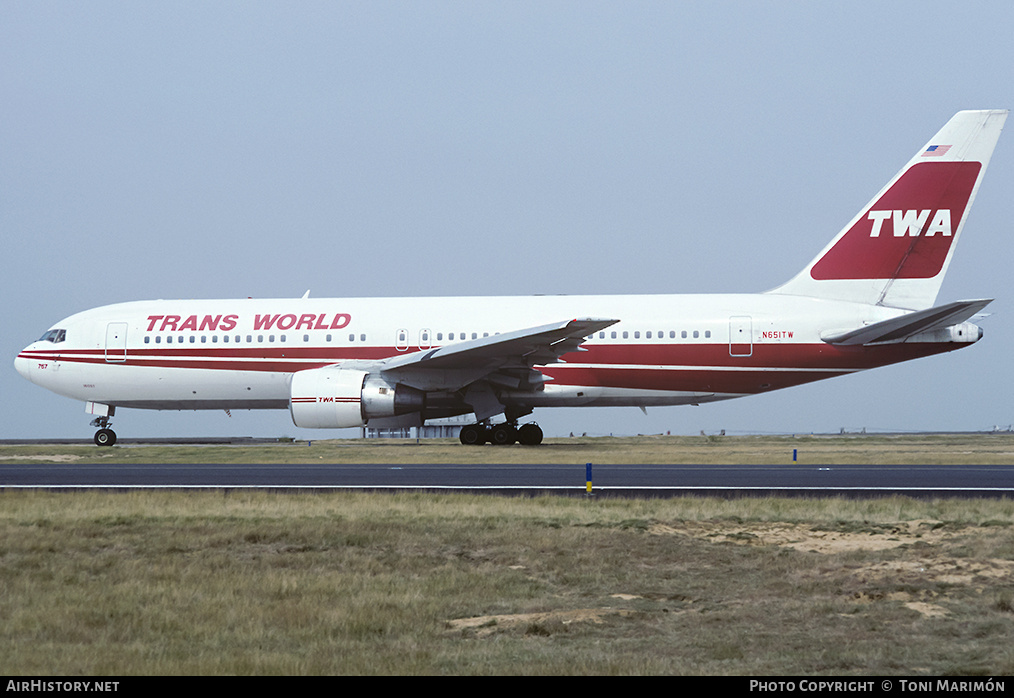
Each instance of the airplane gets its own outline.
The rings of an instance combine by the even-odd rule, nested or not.
[[[288,409],[295,426],[314,428],[417,426],[433,419],[474,413],[475,422],[460,429],[461,444],[540,444],[544,435],[538,424],[518,422],[541,407],[694,405],[767,392],[962,348],[980,340],[983,331],[971,322],[992,299],[934,303],[1006,117],[1007,109],[957,112],[797,275],[775,289],[755,294],[540,296],[526,297],[309,298],[214,300],[157,300],[119,303],[81,312],[58,322],[16,356],[15,367],[28,381],[84,403],[100,447],[117,442],[109,422],[118,408],[166,410]]]

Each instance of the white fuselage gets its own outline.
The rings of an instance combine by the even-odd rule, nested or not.
[[[500,401],[527,407],[617,405],[649,406],[699,403],[759,393],[958,348],[964,343],[916,342],[870,347],[837,347],[823,342],[820,333],[859,326],[903,315],[904,311],[865,304],[772,294],[704,295],[667,295],[196,300],[142,301],[105,306],[73,315],[52,328],[64,331],[62,341],[39,340],[25,348],[15,360],[20,373],[35,383],[67,397],[112,406],[157,409],[288,409],[291,378],[294,372],[358,360],[376,360],[576,317],[623,318],[618,323],[589,337],[581,349],[563,356],[563,362],[538,367],[550,380],[537,390],[500,390]],[[454,408],[455,396],[445,395],[443,414],[469,410]]]

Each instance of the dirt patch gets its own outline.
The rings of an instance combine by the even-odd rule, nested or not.
[[[987,581],[1014,577],[1014,561],[994,558],[988,559],[955,558],[945,557],[921,557],[914,560],[884,562],[865,566],[860,569],[864,581],[877,581],[888,579],[905,582],[929,581],[974,587]]]
[[[948,611],[939,605],[916,601],[904,603],[906,607],[919,613],[928,618],[948,616]]]
[[[962,531],[945,528],[940,521],[918,520],[898,523],[857,525],[855,530],[824,530],[809,524],[772,523],[732,524],[725,522],[692,522],[679,529],[661,524],[650,527],[648,532],[657,535],[688,535],[712,541],[755,546],[776,546],[825,555],[857,551],[878,551],[908,546],[921,553],[913,559],[895,560],[866,564],[853,568],[849,573],[860,583],[878,585],[886,581],[924,587],[928,583],[959,585],[981,592],[984,588],[994,586],[997,580],[1014,580],[1014,561],[998,558],[955,557],[945,553],[934,554],[947,549],[947,544],[965,535]],[[947,613],[946,609],[905,592],[887,600],[901,601],[908,607],[928,617],[936,617]],[[882,601],[883,596],[864,598],[861,593],[856,601]]]
[[[649,533],[657,535],[680,534],[703,538],[716,542],[726,542],[758,546],[775,545],[802,551],[826,554],[865,550],[872,551],[889,549],[917,543],[932,544],[943,542],[949,534],[941,528],[940,522],[930,521],[913,521],[894,524],[880,525],[860,530],[828,530],[816,529],[809,525],[802,525],[787,523],[770,523],[732,524],[725,522],[688,522],[684,528],[680,529],[659,523],[649,527]]]
[[[630,610],[605,607],[601,608],[581,609],[528,613],[491,615],[450,620],[446,622],[448,631],[452,632],[469,631],[480,637],[502,632],[522,632],[526,634],[545,635],[552,634],[554,627],[587,622],[602,624],[607,616],[628,616],[634,612]]]

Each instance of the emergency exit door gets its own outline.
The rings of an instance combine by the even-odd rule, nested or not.
[[[106,362],[126,362],[126,345],[127,323],[121,322],[112,322],[107,325],[106,337],[105,358]]]
[[[752,318],[749,316],[732,316],[729,321],[730,328],[729,339],[729,351],[731,356],[752,356]]]

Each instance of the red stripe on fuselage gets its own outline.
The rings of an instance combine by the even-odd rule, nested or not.
[[[831,377],[846,372],[868,369],[952,350],[969,345],[958,343],[906,343],[869,347],[854,347],[794,343],[790,344],[754,344],[751,356],[730,356],[728,344],[585,345],[587,350],[563,356],[577,365],[553,364],[538,368],[558,385],[592,386],[679,391],[749,393],[764,392]],[[288,373],[331,365],[348,359],[380,359],[402,354],[392,347],[275,347],[271,348],[219,347],[166,347],[157,349],[129,349],[125,361],[108,363],[102,350],[23,351],[18,357],[36,360],[120,366]]]

